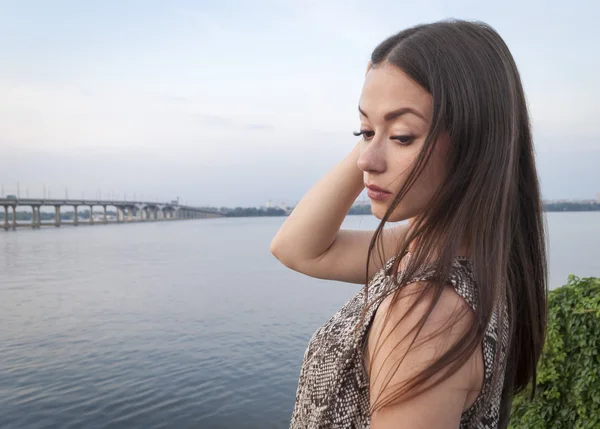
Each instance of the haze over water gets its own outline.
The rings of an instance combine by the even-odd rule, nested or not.
[[[286,269],[269,254],[269,244],[284,218],[230,218],[224,219],[121,225],[67,227],[0,233],[0,427],[20,429],[49,428],[287,428],[293,404],[302,357],[310,335],[362,286],[312,279]],[[600,275],[600,212],[579,213],[551,213],[547,215],[550,237],[550,283],[552,287],[565,283],[569,272],[583,277]],[[375,228],[376,219],[366,216],[349,216],[344,226],[354,228]]]

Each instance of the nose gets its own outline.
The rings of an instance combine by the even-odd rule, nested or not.
[[[372,141],[368,143],[362,143],[365,145],[357,161],[357,165],[363,172],[374,173],[382,173],[386,170],[385,152],[384,154],[385,149],[383,143],[381,142]]]

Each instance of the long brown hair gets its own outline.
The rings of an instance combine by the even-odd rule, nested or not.
[[[425,264],[434,269],[436,280],[429,282],[420,297],[433,292],[434,300],[417,327],[417,334],[424,324],[442,292],[460,243],[466,240],[478,290],[475,313],[476,321],[458,342],[437,361],[403,385],[393,396],[373,404],[372,412],[394,402],[406,400],[436,385],[457,371],[481,343],[495,307],[505,308],[509,320],[502,320],[503,311],[499,312],[498,339],[508,336],[509,344],[503,365],[499,346],[495,358],[497,369],[506,367],[502,395],[501,427],[508,425],[512,396],[536,381],[536,368],[545,339],[547,279],[545,231],[540,190],[534,159],[533,145],[526,102],[518,70],[509,49],[495,30],[484,23],[453,20],[412,27],[386,39],[375,48],[371,57],[373,67],[388,63],[397,67],[432,94],[433,112],[430,130],[411,172],[380,223],[370,244],[367,268],[387,220],[425,168],[441,132],[448,133],[451,143],[448,158],[448,175],[424,211],[413,220],[407,238],[398,249],[397,255],[411,254],[402,276],[398,276],[400,258],[396,258],[392,267],[394,290],[399,290]],[[495,383],[503,383],[498,369],[493,379]],[[367,296],[369,278],[366,278],[365,291]]]

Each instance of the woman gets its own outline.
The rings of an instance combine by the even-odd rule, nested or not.
[[[527,109],[519,74],[508,48],[497,33],[486,24],[461,21],[446,21],[407,29],[383,41],[372,53],[359,102],[360,140],[354,149],[304,196],[271,243],[271,252],[288,267],[312,277],[365,284],[364,288],[314,334],[304,355],[291,428],[505,428],[508,422],[512,397],[531,382],[535,387],[536,367],[545,339],[547,278],[543,216]],[[339,230],[344,218],[366,185],[372,212],[381,222],[376,231]],[[385,228],[385,222],[409,221]]]

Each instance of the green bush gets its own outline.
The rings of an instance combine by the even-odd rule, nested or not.
[[[541,429],[554,428],[583,429],[600,428],[600,278],[580,278],[570,275],[567,284],[549,293],[549,305],[547,337],[543,356],[538,366],[537,392],[533,401],[529,400],[530,392],[526,392],[514,398],[510,425],[511,429]]]

